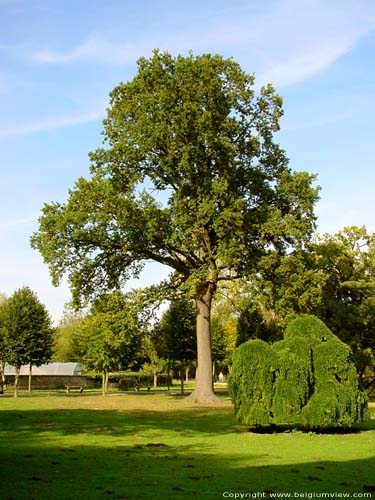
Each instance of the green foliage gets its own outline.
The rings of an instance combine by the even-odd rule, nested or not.
[[[38,366],[49,361],[52,354],[52,337],[54,330],[51,325],[51,320],[45,307],[30,288],[24,287],[14,292],[12,296],[3,303],[2,310],[2,317],[5,360],[9,363],[17,367],[28,364]]]
[[[185,299],[180,299],[172,302],[161,318],[160,323],[156,331],[157,335],[155,342],[160,357],[181,363],[183,365],[196,359],[197,352],[196,333],[195,323],[196,323],[195,311],[191,300]]]
[[[199,323],[201,373],[206,373],[197,380],[204,394],[212,393],[209,324],[211,303],[219,282],[243,275],[256,268],[261,256],[274,250],[282,252],[307,240],[316,226],[313,210],[319,191],[311,185],[316,177],[305,172],[292,173],[285,153],[274,139],[282,112],[282,100],[270,84],[262,87],[257,96],[254,90],[254,76],[245,73],[234,60],[210,54],[173,57],[155,50],[151,59],[141,58],[138,62],[138,71],[132,81],[120,84],[111,91],[107,117],[104,121],[104,146],[91,154],[91,177],[78,179],[66,202],[45,204],[39,223],[39,230],[31,239],[32,246],[40,251],[56,286],[67,274],[76,304],[120,288],[129,278],[138,276],[145,263],[151,260],[173,269],[169,287],[182,289],[203,306],[196,310],[206,320]]]
[[[300,314],[313,314],[320,318],[336,336],[352,347],[358,370],[362,376],[368,372],[367,368],[371,366],[371,357],[375,350],[375,320],[373,312],[375,305],[375,272],[374,245],[375,235],[370,235],[364,227],[349,227],[334,235],[325,235],[284,256],[274,253],[262,258],[255,274],[250,276],[247,293],[253,298],[243,316],[251,315],[255,303],[260,315],[259,325],[264,324],[265,317],[272,314],[278,328],[282,330],[289,321]],[[257,336],[269,340],[262,332],[256,331]],[[240,332],[252,331],[245,326]]]
[[[277,322],[272,314],[268,314],[257,302],[256,298],[248,297],[241,305],[238,314],[238,319],[236,327],[236,342],[237,346],[245,342],[250,339],[254,339],[258,338],[268,342],[276,341],[282,337],[281,329]]]
[[[87,317],[78,325],[78,342],[81,358],[86,367],[100,373],[106,373],[127,368],[134,358],[139,349],[141,333],[138,322],[137,313],[130,305],[126,295],[118,292],[104,296],[95,303]]]
[[[212,356],[216,371],[222,370],[226,370],[231,363],[232,355],[236,345],[237,333],[238,311],[239,305],[237,300],[241,300],[241,292],[242,280],[225,283],[218,287],[217,295],[212,307],[211,326]]]
[[[306,315],[295,319],[288,326],[285,333],[285,339],[270,345],[261,340],[251,340],[241,345],[234,353],[232,371],[229,382],[236,415],[241,422],[251,425],[300,425],[306,428],[320,428],[349,427],[354,423],[368,419],[367,398],[359,386],[358,375],[353,362],[351,349],[334,335],[322,321],[315,317]]]
[[[5,339],[6,333],[4,321],[5,319],[4,315],[6,310],[5,306],[7,298],[5,295],[0,292],[0,393],[3,393],[3,389],[5,382],[5,364],[6,360],[5,343]]]
[[[250,425],[254,423],[258,425],[265,425],[269,423],[272,402],[273,382],[277,365],[274,354],[270,346],[265,342],[259,339],[244,343],[238,347],[233,355],[233,362],[232,371],[229,380],[231,397],[234,404],[235,413],[241,422]]]
[[[58,362],[73,362],[80,361],[80,351],[78,341],[78,335],[79,327],[84,318],[83,313],[78,313],[68,308],[66,308],[62,319],[53,336],[53,353],[52,360]]]
[[[243,72],[233,60],[214,55],[176,57],[155,51],[152,59],[139,59],[137,74],[131,82],[121,84],[112,91],[104,133],[107,146],[91,154],[91,180],[79,178],[66,204],[54,203],[44,206],[39,232],[32,237],[32,246],[40,251],[49,267],[55,285],[68,272],[75,299],[98,295],[109,289],[117,288],[132,275],[137,275],[145,262],[150,259],[171,267],[176,273],[174,283],[184,283],[195,294],[208,277],[214,284],[220,278],[231,278],[231,272],[251,267],[270,244],[282,249],[303,239],[314,229],[313,205],[317,198],[317,190],[310,185],[315,176],[290,171],[285,153],[273,140],[282,112],[281,99],[270,85],[262,88],[258,97],[253,90],[254,77]],[[152,196],[163,191],[163,205]]]

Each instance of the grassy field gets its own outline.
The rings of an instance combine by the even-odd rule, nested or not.
[[[0,397],[0,460],[1,468],[0,499],[41,500],[150,499],[212,499],[235,498],[234,494],[247,493],[247,498],[268,498],[277,493],[290,493],[292,498],[315,498],[319,498],[319,492],[351,494],[347,498],[375,498],[375,420],[350,434],[319,434],[296,432],[286,432],[275,434],[255,434],[235,421],[230,401],[224,397],[221,405],[205,407],[192,405],[180,397],[144,392],[133,394],[113,394],[104,399],[100,394],[20,397]]]

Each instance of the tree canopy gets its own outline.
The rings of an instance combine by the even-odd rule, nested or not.
[[[137,318],[137,312],[133,309],[127,296],[119,292],[105,295],[96,301],[88,314],[78,325],[77,343],[81,354],[81,358],[86,367],[102,374],[102,382],[103,395],[107,394],[109,372],[129,367],[139,349],[141,339],[139,324]]]
[[[339,338],[350,345],[353,349],[357,366],[362,377],[366,376],[366,369],[373,364],[375,349],[374,333],[375,333],[374,311],[375,303],[375,261],[374,257],[375,235],[370,235],[364,227],[347,227],[335,234],[317,237],[302,248],[298,248],[286,255],[271,254],[261,260],[256,273],[249,279],[247,293],[251,299],[240,316],[239,329],[243,340],[252,337],[258,337],[269,341],[281,337],[283,328],[291,319],[299,314],[313,314],[320,318]],[[372,375],[368,383],[375,379]]]
[[[196,302],[199,378],[192,400],[205,401],[213,400],[210,337],[210,316],[212,300],[219,282],[234,279],[254,269],[260,257],[270,251],[284,252],[290,246],[301,245],[314,229],[313,209],[318,190],[312,186],[314,175],[290,170],[285,152],[274,140],[282,113],[282,100],[271,85],[263,86],[257,95],[254,89],[254,76],[245,73],[235,61],[217,55],[177,56],[154,51],[153,57],[138,60],[138,72],[131,81],[119,84],[111,93],[107,117],[104,121],[104,146],[91,154],[90,179],[79,178],[65,203],[49,203],[44,206],[37,233],[32,236],[32,246],[40,251],[49,267],[53,282],[57,285],[66,273],[76,302],[119,288],[131,277],[138,276],[146,261],[157,261],[173,270],[168,286],[184,288]]]
[[[4,344],[5,360],[16,367],[15,397],[17,396],[19,368],[23,365],[34,365],[38,366],[49,361],[52,354],[52,338],[54,330],[52,327],[50,317],[45,307],[39,300],[34,292],[28,286],[15,291],[13,295],[4,302],[2,313],[2,320],[4,336]]]

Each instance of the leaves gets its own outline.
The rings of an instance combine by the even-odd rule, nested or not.
[[[4,353],[4,357],[7,362],[19,367],[27,364],[40,365],[46,362],[50,359],[52,352],[52,337],[54,330],[51,325],[51,320],[45,307],[39,300],[29,287],[25,287],[15,291],[13,295],[2,304],[1,309],[2,330],[3,334]]]
[[[351,348],[339,340],[322,321],[315,317],[306,315],[298,317],[289,324],[285,332],[284,340],[278,341],[271,345],[259,339],[249,341],[241,345],[234,353],[232,370],[230,378],[230,390],[237,417],[242,423],[253,425],[287,424],[302,425],[307,428],[322,428],[349,427],[355,422],[366,421],[369,417],[366,394],[360,389],[357,373],[353,362]]]
[[[78,179],[65,204],[47,204],[40,219],[39,231],[32,236],[32,246],[40,251],[49,267],[55,285],[67,273],[76,302],[97,297],[103,292],[119,289],[130,276],[137,277],[145,262],[151,260],[164,264],[174,270],[174,283],[184,284],[194,297],[201,283],[230,278],[232,270],[243,273],[253,268],[261,255],[271,245],[280,250],[304,240],[314,228],[313,205],[317,198],[317,190],[311,187],[313,176],[303,173],[293,174],[288,167],[285,152],[272,140],[282,114],[281,99],[271,86],[264,87],[257,98],[253,89],[254,77],[243,72],[237,63],[217,55],[178,57],[156,51],[151,59],[139,59],[138,72],[132,81],[120,84],[111,92],[107,118],[104,122],[105,147],[91,153],[91,179]]]
[[[126,295],[118,292],[111,294],[107,294],[94,303],[89,314],[78,325],[78,347],[85,366],[99,373],[115,371],[121,368],[127,368],[133,361],[140,344],[141,336],[141,329],[137,315],[138,311]]]

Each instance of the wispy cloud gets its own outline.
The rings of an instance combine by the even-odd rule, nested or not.
[[[15,136],[19,136],[44,131],[48,131],[72,126],[90,122],[98,120],[104,117],[105,112],[104,108],[80,114],[60,117],[53,117],[41,120],[38,120],[24,124],[21,124],[6,128],[0,128],[0,140]]]
[[[36,63],[45,64],[72,63],[84,60],[93,60],[97,62],[121,64],[133,61],[142,55],[147,49],[144,45],[135,43],[124,43],[107,40],[101,36],[97,35],[93,35],[86,40],[80,45],[65,53],[53,51],[49,49],[43,49],[32,54],[32,58]]]
[[[171,50],[175,52],[185,52],[192,48],[195,52],[210,51],[222,51],[226,53],[239,50],[243,55],[240,62],[252,72],[255,71],[261,83],[272,81],[279,87],[296,83],[312,77],[327,68],[344,55],[365,35],[375,29],[375,2],[370,0],[309,0],[281,0],[265,6],[256,2],[249,7],[233,8],[225,10],[203,10],[201,19],[196,12],[193,23],[191,19],[174,21],[176,26],[166,26],[162,21],[159,28],[145,35],[138,41],[114,41],[104,34],[94,34],[72,49],[60,52],[47,48],[35,52],[30,56],[34,62],[41,64],[67,64],[86,60],[107,64],[121,64],[133,62],[141,55],[148,55],[154,47]]]
[[[325,70],[347,53],[358,43],[361,38],[375,29],[375,3],[367,0],[331,0],[327,2],[323,0],[306,0],[302,2],[295,0],[286,0],[279,3],[273,13],[263,18],[263,27],[266,31],[266,35],[263,41],[257,37],[264,56],[259,62],[258,79],[261,83],[274,82],[279,86],[285,86],[303,81]]]
[[[263,84],[271,82],[275,82],[278,86],[282,87],[300,82],[308,79],[330,67],[337,59],[346,54],[355,43],[356,38],[345,40],[328,40],[323,44],[319,44],[314,48],[299,50],[293,53],[288,54],[282,58],[276,58],[271,62],[270,60],[267,65],[260,73],[258,77],[258,83]]]
[[[17,219],[1,220],[0,221],[0,231],[4,231],[15,228],[16,227],[30,224],[35,222],[37,219],[39,215],[35,214],[30,216]]]

